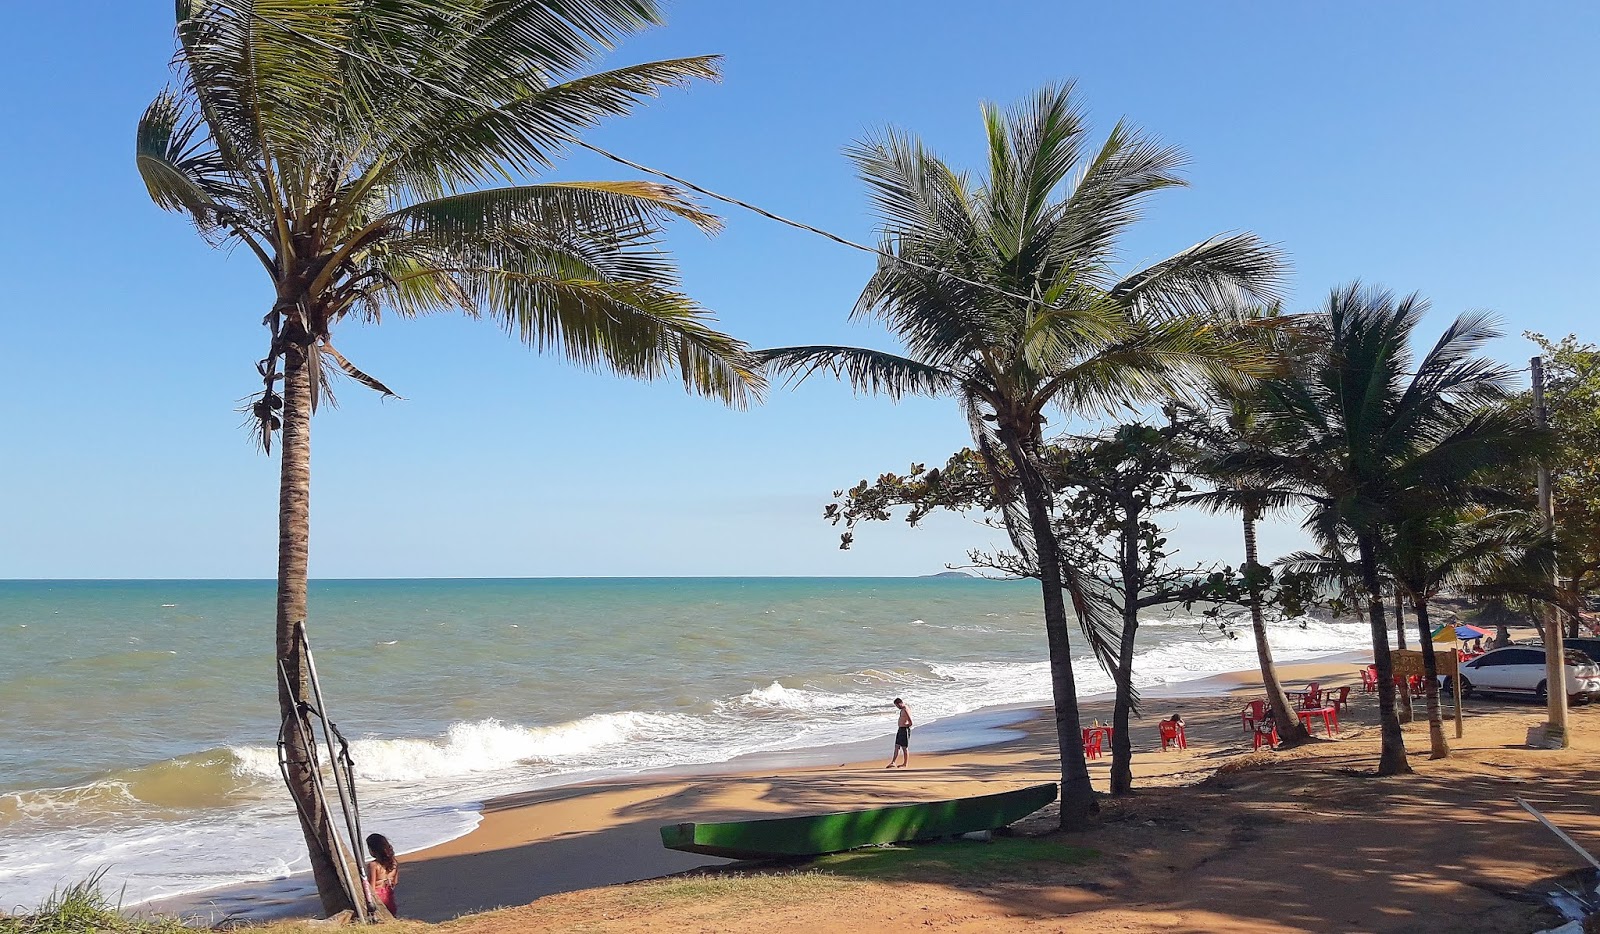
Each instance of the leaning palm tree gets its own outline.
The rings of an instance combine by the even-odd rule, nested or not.
[[[1510,370],[1476,354],[1497,332],[1485,315],[1469,314],[1458,318],[1419,360],[1408,346],[1428,305],[1415,293],[1397,301],[1391,293],[1354,284],[1333,292],[1324,311],[1325,344],[1298,376],[1263,382],[1263,420],[1282,441],[1277,449],[1240,458],[1233,466],[1303,492],[1314,501],[1307,526],[1334,554],[1351,542],[1370,627],[1378,678],[1382,747],[1378,775],[1410,772],[1398,718],[1384,604],[1383,541],[1421,498],[1443,510],[1471,505],[1475,489],[1463,464],[1486,463],[1485,447],[1497,433],[1485,430],[1486,406],[1502,402],[1513,378]]]
[[[675,189],[639,181],[514,184],[551,165],[577,133],[671,86],[716,75],[715,58],[685,58],[582,74],[599,51],[659,20],[654,0],[545,2],[501,0],[177,0],[176,82],[150,105],[137,126],[137,163],[150,196],[160,207],[186,214],[213,245],[241,248],[260,262],[270,281],[267,351],[258,367],[262,388],[247,411],[264,448],[280,436],[279,540],[276,624],[280,706],[286,723],[305,716],[306,680],[296,649],[298,625],[306,616],[311,417],[335,372],[387,394],[386,386],[351,363],[331,343],[334,326],[351,317],[375,323],[384,312],[403,317],[448,310],[488,317],[537,349],[557,349],[580,365],[645,379],[676,371],[692,391],[737,404],[761,384],[742,344],[714,330],[706,314],[680,291],[672,262],[658,245],[662,222],[678,217],[709,230],[717,223]],[[295,751],[285,776],[298,807],[323,905],[331,913],[350,906],[330,853],[331,828],[314,795],[314,762]]]
[[[1214,375],[1225,367],[1260,364],[1252,344],[1202,318],[1209,309],[1237,301],[1240,293],[1270,299],[1283,266],[1278,254],[1248,234],[1212,238],[1129,276],[1113,274],[1118,238],[1139,216],[1140,203],[1150,193],[1179,184],[1180,154],[1119,123],[1096,151],[1085,152],[1087,128],[1067,86],[1045,88],[1009,113],[986,104],[987,177],[978,181],[946,164],[911,136],[894,131],[849,150],[881,217],[882,259],[856,305],[854,316],[880,318],[905,343],[906,355],[842,346],[791,347],[761,352],[771,368],[799,380],[821,369],[848,378],[858,390],[898,397],[908,393],[951,396],[961,403],[1013,544],[1041,581],[1062,772],[1061,826],[1082,827],[1097,807],[1082,750],[1066,603],[1069,594],[1081,624],[1095,615],[1076,568],[1064,567],[1052,521],[1052,499],[1042,462],[1043,427],[1052,406],[1069,414],[1108,411],[1168,392],[1187,377]]]
[[[1212,489],[1190,496],[1187,502],[1212,512],[1238,512],[1242,523],[1244,562],[1241,573],[1264,690],[1282,745],[1290,748],[1313,739],[1307,725],[1298,718],[1277,674],[1263,611],[1266,570],[1259,562],[1257,531],[1261,519],[1301,501],[1292,489],[1280,488],[1224,466],[1242,451],[1270,446],[1273,440],[1261,430],[1251,384],[1227,383],[1214,387],[1211,411],[1200,413],[1191,430],[1192,446],[1190,469],[1211,483]]]

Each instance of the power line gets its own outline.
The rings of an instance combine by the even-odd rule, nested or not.
[[[844,246],[945,278],[1010,298],[1059,310],[1066,310],[1063,306],[967,278],[940,268],[930,266],[857,242],[806,223],[787,218],[740,199],[718,193],[674,174],[635,162],[571,135],[556,130],[553,134],[571,144],[633,169],[668,180],[711,199],[749,211],[771,220],[824,238]],[[468,96],[416,76],[399,66],[379,61],[351,50],[334,45],[253,10],[243,11],[249,16],[304,41],[398,75],[432,91],[477,107],[497,112],[504,108]]]

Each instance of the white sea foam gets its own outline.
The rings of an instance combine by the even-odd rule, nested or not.
[[[737,698],[737,703],[748,708],[771,710],[798,711],[807,713],[859,709],[865,705],[864,699],[856,696],[806,688],[789,688],[775,681],[767,687],[755,689]]]
[[[409,783],[501,771],[520,765],[592,763],[596,753],[625,743],[646,742],[668,736],[694,736],[699,725],[692,717],[662,713],[625,712],[596,715],[548,727],[525,727],[493,718],[452,724],[444,735],[433,739],[364,737],[350,744],[357,780],[384,783]],[[276,752],[271,747],[232,747],[241,773],[276,781],[278,774]]]

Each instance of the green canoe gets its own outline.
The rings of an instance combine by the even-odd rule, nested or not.
[[[714,823],[679,823],[659,828],[665,848],[732,859],[757,859],[817,856],[867,845],[918,840],[1000,828],[1038,810],[1057,799],[1057,783],[1047,783],[1011,791],[972,797],[809,816]]]

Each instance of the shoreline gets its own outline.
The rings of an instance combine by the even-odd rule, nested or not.
[[[659,810],[655,803],[703,786],[792,782],[796,779],[842,777],[847,781],[875,779],[885,755],[889,732],[876,739],[749,753],[720,762],[675,765],[624,775],[600,776],[487,797],[476,805],[477,822],[463,834],[401,854],[408,873],[401,912],[428,920],[438,920],[546,895],[673,874],[729,861],[664,850],[653,825],[628,827],[620,842],[603,832],[617,828],[613,811]],[[890,774],[911,777],[949,770],[957,760],[993,759],[998,767],[1014,746],[1044,746],[1053,764],[1043,770],[1030,766],[1031,780],[1056,780],[1054,727],[1048,702],[996,705],[941,718],[914,732],[915,767]],[[133,907],[142,912],[256,922],[315,916],[321,912],[307,871],[279,879],[239,883],[144,901]],[[1190,707],[1231,706],[1236,695],[1260,688],[1259,671],[1247,668],[1145,687],[1146,712],[1134,729],[1154,734],[1152,702],[1178,707],[1188,719]],[[497,878],[516,870],[491,856],[527,846],[552,843],[581,852],[541,858],[541,883],[533,889],[497,884],[479,887],[477,896],[462,892],[455,875],[484,879],[479,869],[444,868],[491,859]],[[1277,666],[1284,681],[1318,678],[1327,683],[1353,683],[1367,653],[1350,650]],[[972,780],[896,783],[870,794],[876,798],[900,786],[913,800],[961,790]],[[1079,698],[1084,721],[1110,721],[1112,695],[1104,692]],[[786,813],[780,794],[770,802],[724,802],[723,814]],[[597,849],[572,846],[572,837],[603,837]],[[719,795],[708,789],[696,794],[697,806],[716,805]],[[559,825],[566,845],[535,827]],[[1107,757],[1093,774],[1103,790]],[[617,859],[618,846],[631,851],[626,860]],[[496,901],[514,891],[519,901]]]

